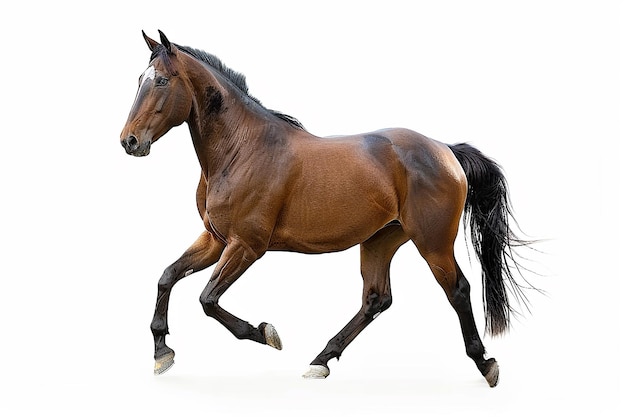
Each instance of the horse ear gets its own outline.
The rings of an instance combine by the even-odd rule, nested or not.
[[[150,50],[150,51],[154,51],[154,49],[158,46],[158,42],[148,37],[144,31],[142,29],[142,33],[143,37],[147,44]]]
[[[172,45],[165,35],[162,31],[158,30],[160,37],[162,45],[165,47],[168,53],[168,54],[172,54]]]

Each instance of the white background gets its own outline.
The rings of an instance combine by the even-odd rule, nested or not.
[[[0,414],[9,415],[50,412],[83,415],[121,411],[134,414],[205,415],[547,415],[568,411],[602,411],[599,415],[614,415],[623,403],[623,252],[618,248],[623,237],[623,114],[620,101],[625,36],[618,29],[626,22],[617,2],[595,1],[458,2],[338,1],[293,2],[187,1],[164,2],[10,2],[0,14],[1,58],[0,244]],[[174,129],[153,147],[150,157],[139,159],[125,155],[118,138],[133,100],[139,76],[148,65],[149,52],[141,36],[141,28],[158,40],[157,28],[163,30],[172,42],[207,50],[247,77],[251,92],[267,106],[298,117],[312,134],[325,135],[363,132],[390,126],[407,127],[446,142],[469,141],[504,166],[520,226],[531,237],[547,240],[523,254],[541,275],[528,278],[548,294],[529,293],[533,311],[515,322],[512,333],[499,339],[484,338],[488,350],[501,364],[501,384],[490,390],[464,351],[456,317],[414,247],[403,246],[392,264],[394,305],[355,340],[325,381],[303,381],[299,375],[360,307],[358,248],[326,256],[268,253],[222,298],[222,306],[254,324],[267,320],[275,325],[284,343],[283,352],[235,338],[203,313],[197,299],[209,276],[209,271],[187,278],[175,288],[171,299],[169,345],[177,351],[176,366],[162,377],[153,377],[151,322],[158,278],[165,267],[180,255],[203,229],[193,202],[199,170],[186,126]],[[469,260],[463,239],[459,239],[458,257],[471,283],[478,327],[483,328],[479,265]]]

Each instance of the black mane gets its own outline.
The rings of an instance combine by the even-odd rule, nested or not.
[[[204,51],[186,46],[182,46],[174,44],[179,50],[212,67],[229,80],[252,100],[277,117],[289,123],[292,126],[304,130],[304,126],[295,118],[275,110],[268,109],[261,104],[260,100],[250,94],[249,94],[246,80],[244,75],[228,67],[217,57]],[[156,49],[151,59],[160,54]]]

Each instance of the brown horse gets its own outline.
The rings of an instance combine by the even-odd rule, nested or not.
[[[361,244],[362,308],[313,361],[305,377],[324,378],[329,374],[328,360],[339,357],[356,336],[391,304],[390,261],[399,247],[410,239],[421,253],[458,316],[467,352],[491,387],[498,383],[499,369],[495,359],[486,359],[471,308],[468,283],[454,258],[453,247],[464,208],[474,245],[483,270],[483,295],[488,330],[495,335],[507,330],[512,312],[507,291],[518,297],[522,291],[509,272],[512,246],[519,242],[509,227],[510,212],[505,178],[497,165],[468,144],[449,146],[406,129],[391,129],[351,136],[321,139],[307,132],[295,118],[267,109],[248,93],[244,77],[223,65],[217,58],[202,51],[173,44],[159,30],[161,44],[142,34],[152,53],[148,69],[141,75],[137,94],[120,140],[128,155],[147,156],[153,143],[175,126],[187,122],[202,171],[195,199],[205,230],[186,252],[165,270],[159,281],[155,312],[151,327],[155,345],[155,374],[161,374],[173,365],[174,351],[166,345],[168,304],[172,287],[184,277],[218,263],[199,299],[206,314],[216,319],[239,339],[249,339],[281,350],[282,344],[274,327],[266,322],[255,327],[219,307],[220,296],[268,249],[314,253],[339,251]]]

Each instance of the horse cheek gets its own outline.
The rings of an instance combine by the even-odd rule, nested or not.
[[[183,91],[179,91],[173,94],[172,101],[172,118],[173,126],[177,126],[181,124],[187,120],[191,112],[192,102],[191,97]]]

